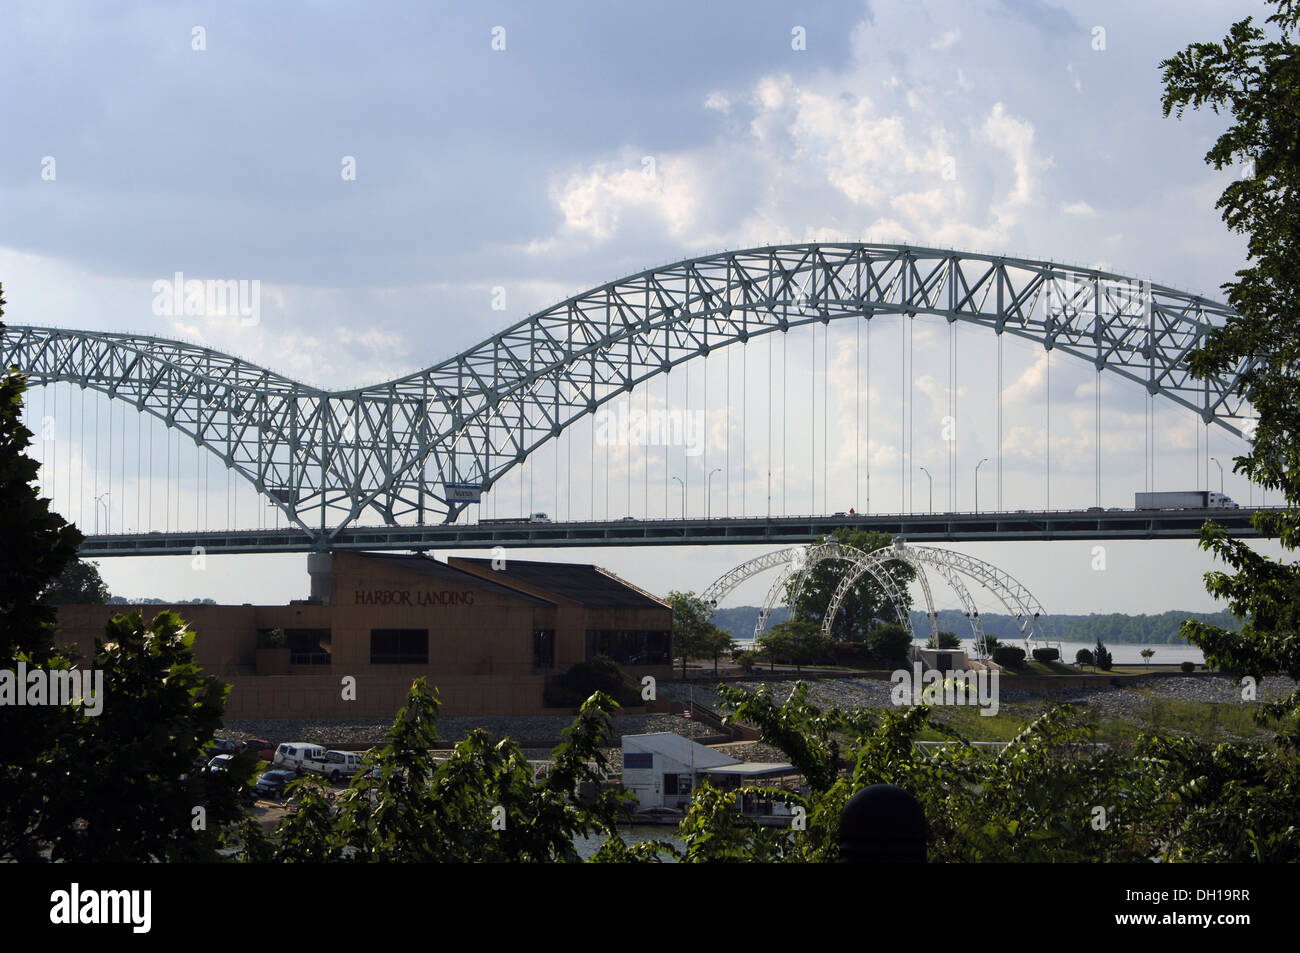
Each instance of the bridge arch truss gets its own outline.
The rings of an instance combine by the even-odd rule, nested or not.
[[[385,523],[454,521],[468,503],[450,499],[445,484],[474,484],[487,491],[547,441],[637,385],[697,357],[766,334],[836,320],[927,313],[1031,340],[1118,374],[1240,436],[1249,413],[1237,387],[1247,363],[1205,380],[1192,379],[1186,356],[1233,313],[1227,306],[1150,282],[1048,262],[903,245],[817,243],[770,246],[696,257],[613,281],[566,299],[425,370],[372,387],[327,392],[209,348],[148,336],[11,325],[0,332],[0,360],[25,372],[35,385],[67,381],[126,401],[207,448],[326,548],[337,529],[374,515]]]

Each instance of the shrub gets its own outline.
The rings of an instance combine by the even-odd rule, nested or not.
[[[1183,661],[1180,666],[1181,670],[1184,674],[1190,674],[1194,672],[1196,667],[1195,663],[1188,661]]]
[[[872,664],[885,668],[893,668],[906,665],[909,651],[912,643],[911,634],[899,624],[885,624],[872,629],[867,636],[867,644]]]
[[[606,693],[623,705],[641,705],[640,693],[624,683],[622,673],[617,663],[608,657],[597,656],[589,661],[575,663],[564,674],[548,679],[544,689],[544,704],[548,707],[578,707],[594,693],[598,691]]]
[[[1112,666],[1112,655],[1105,647],[1099,638],[1093,651],[1094,663],[1097,668],[1108,672]]]
[[[938,644],[936,646],[936,635],[932,633],[927,642],[927,648],[952,649],[960,648],[961,644],[960,638],[955,632],[947,631],[937,631],[937,640]]]
[[[1016,646],[1000,645],[993,650],[992,659],[998,666],[1016,668],[1023,666],[1026,658],[1026,654],[1024,649]]]
[[[1090,666],[1095,664],[1095,660],[1091,650],[1085,648],[1077,650],[1075,662],[1081,666],[1086,665]]]
[[[281,627],[269,630],[262,630],[258,632],[257,643],[257,647],[261,649],[278,649],[286,647],[288,643],[285,631]]]
[[[1036,661],[1045,662],[1053,662],[1058,660],[1060,656],[1059,649],[1052,647],[1045,647],[1043,648],[1035,648],[1032,652],[1032,656]]]
[[[871,667],[871,656],[867,646],[862,643],[840,641],[836,643],[833,650],[833,658],[837,664],[865,668]]]

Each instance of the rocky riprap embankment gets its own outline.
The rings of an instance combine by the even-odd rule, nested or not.
[[[241,741],[251,738],[261,738],[276,744],[291,741],[300,741],[330,746],[357,747],[382,744],[392,721],[380,719],[241,719],[227,721],[219,736]],[[528,747],[553,747],[561,741],[563,729],[571,725],[574,718],[570,715],[446,717],[437,720],[439,739],[448,747],[467,736],[470,731],[480,727],[495,738],[511,737]],[[674,732],[689,737],[712,732],[707,725],[678,716],[662,714],[619,715],[613,719],[614,742],[619,735],[659,732]]]
[[[1238,682],[1227,676],[1192,676],[1170,675],[1166,677],[1153,677],[1122,687],[1103,683],[1095,687],[1071,687],[1054,690],[1016,690],[1010,677],[1003,679],[999,687],[999,701],[1002,707],[1021,711],[1044,710],[1052,704],[1073,703],[1091,705],[1104,717],[1137,717],[1152,699],[1167,699],[1199,703],[1240,703],[1242,689]],[[857,707],[878,708],[891,706],[889,680],[865,679],[807,679],[809,703],[819,707],[850,710]],[[662,695],[685,702],[693,696],[696,702],[717,710],[720,701],[712,684],[703,683],[661,682],[658,687]],[[1284,677],[1267,677],[1259,683],[1257,697],[1262,701],[1279,699],[1295,689],[1296,683]],[[754,692],[766,684],[769,695],[777,702],[783,702],[793,689],[794,682],[751,680],[731,684]]]

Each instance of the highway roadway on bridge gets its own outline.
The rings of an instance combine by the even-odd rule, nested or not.
[[[321,537],[297,528],[280,529],[99,535],[87,537],[80,547],[80,556],[189,555],[200,549],[207,554],[280,553],[334,550],[405,551],[487,549],[497,546],[514,548],[613,547],[688,545],[766,545],[812,543],[842,527],[876,530],[913,543],[1055,540],[1197,539],[1207,519],[1223,526],[1231,537],[1258,537],[1250,519],[1259,508],[1196,510],[1075,510],[980,513],[895,514],[636,520],[516,523],[469,523],[370,527],[346,526]]]

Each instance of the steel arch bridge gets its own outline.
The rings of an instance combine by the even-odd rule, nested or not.
[[[692,258],[617,280],[566,299],[423,371],[371,387],[327,392],[209,348],[148,336],[34,327],[6,327],[0,337],[0,360],[25,372],[34,384],[70,382],[127,402],[208,448],[326,550],[340,529],[376,517],[386,524],[452,522],[468,504],[450,499],[445,484],[468,483],[488,490],[540,446],[637,384],[714,350],[773,332],[846,318],[931,314],[1036,341],[1134,381],[1238,436],[1247,413],[1237,385],[1248,364],[1203,381],[1192,379],[1186,359],[1208,330],[1233,314],[1227,306],[1150,282],[1047,262],[903,245],[816,243],[772,246]]]
[[[712,582],[699,598],[715,608],[720,600],[750,578],[775,569],[780,569],[759,612],[753,638],[762,636],[768,619],[784,592],[791,591],[787,604],[795,604],[812,569],[826,560],[847,563],[822,619],[822,630],[829,634],[845,596],[867,574],[880,585],[903,627],[915,637],[905,593],[884,570],[887,563],[901,561],[914,568],[923,593],[931,636],[937,632],[937,616],[926,568],[937,571],[962,604],[976,643],[982,640],[983,632],[978,608],[962,577],[969,577],[993,595],[1016,620],[1026,641],[1055,638],[1045,609],[1029,589],[1013,577],[989,562],[954,551],[933,547],[908,545],[902,541],[870,551],[829,540],[814,546],[789,548],[766,553],[737,565]]]

